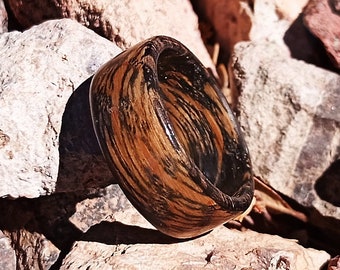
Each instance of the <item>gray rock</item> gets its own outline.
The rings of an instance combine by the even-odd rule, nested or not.
[[[102,189],[86,194],[75,193],[55,194],[34,199],[20,199],[16,200],[0,199],[0,212],[3,217],[0,221],[1,228],[4,228],[4,234],[10,238],[16,253],[16,262],[19,269],[39,269],[37,265],[42,265],[41,269],[46,269],[53,264],[53,269],[58,269],[62,262],[62,269],[85,269],[89,267],[95,269],[137,269],[141,266],[145,269],[201,269],[202,267],[210,269],[240,269],[245,266],[254,269],[296,269],[319,269],[330,257],[326,252],[303,248],[294,241],[271,235],[257,233],[250,230],[239,231],[221,226],[210,233],[195,239],[181,240],[172,238],[162,234],[156,230],[133,208],[117,185],[111,185]],[[62,249],[60,254],[56,247]],[[57,255],[61,256],[56,262]]]
[[[70,252],[64,260],[60,269],[86,269],[90,268],[103,269],[240,269],[319,269],[330,257],[326,252],[304,248],[293,241],[270,235],[257,233],[249,230],[242,232],[221,227],[202,237],[182,242],[175,242],[168,244],[170,239],[156,242],[152,236],[158,231],[148,230],[140,227],[126,226],[120,225],[121,238],[116,238],[116,245],[112,246],[108,241],[88,241],[84,240],[75,242]],[[128,234],[140,235],[134,240],[138,242],[129,243]],[[110,233],[115,234],[118,229],[116,225],[116,231],[105,231],[105,226],[101,227],[103,235]],[[121,232],[125,230],[125,235]]]
[[[88,103],[89,77],[105,62],[114,57],[120,50],[112,43],[102,38],[74,21],[62,20],[47,22],[21,33],[17,32],[6,33],[0,37],[0,59],[2,63],[0,70],[1,94],[0,105],[2,109],[0,113],[0,178],[5,180],[0,182],[0,197],[27,197],[31,198],[56,192],[64,192],[102,187],[113,182],[112,176],[100,152],[92,127]],[[125,47],[150,36],[162,33],[176,37],[191,45],[205,63],[212,63],[200,38],[197,26],[197,18],[187,5],[182,11],[187,23],[173,19],[178,17],[178,13],[166,6],[162,7],[165,13],[164,22],[156,19],[152,12],[152,24],[133,31],[129,28],[139,25],[129,17],[133,12],[123,13],[127,10],[119,5],[105,10],[105,14],[112,24],[116,18],[120,18],[115,28],[125,30],[119,33],[121,39],[124,35]],[[139,18],[140,9],[134,7],[135,17]],[[166,26],[167,32],[155,24]],[[120,16],[111,16],[113,12],[119,12]],[[68,6],[73,10],[77,8]]]
[[[12,270],[17,269],[16,266],[16,257],[14,249],[12,248],[10,239],[4,235],[2,231],[0,231],[0,269],[5,269]]]
[[[4,235],[8,237],[13,253],[14,258],[8,257],[7,260],[13,259],[16,265],[16,269],[48,269],[53,265],[58,264],[59,255],[64,253],[79,236],[82,233],[67,219],[75,212],[75,204],[79,201],[91,196],[95,196],[93,191],[87,194],[80,194],[80,191],[75,193],[60,193],[33,199],[24,198],[13,200],[0,198],[0,211],[1,215],[0,224],[1,229]],[[6,261],[0,258],[0,269],[12,269],[10,268],[2,268],[1,263]],[[6,249],[1,249],[0,255],[5,253]],[[112,209],[113,214],[116,209]],[[10,256],[9,251],[6,255]]]
[[[98,151],[93,153],[89,151],[82,156],[69,154],[59,162],[59,140],[62,124],[62,119],[68,101],[74,90],[85,80],[89,77],[104,63],[119,53],[120,49],[112,43],[72,20],[65,19],[57,21],[50,21],[34,27],[22,33],[16,32],[5,33],[0,36],[0,87],[0,180],[0,197],[36,197],[52,193],[58,189],[57,180],[61,191],[75,188],[82,189],[87,181],[98,181],[97,185],[100,185],[101,180],[107,183],[111,173],[102,166],[95,167],[96,163],[104,164]],[[71,145],[73,137],[67,138],[72,127],[66,128],[64,141]],[[65,144],[60,147],[66,156],[69,152],[69,145]],[[81,168],[73,164],[71,160],[80,160]],[[87,114],[79,110],[78,115]],[[79,105],[81,109],[88,107]]]
[[[0,0],[0,34],[8,31],[8,17],[7,13],[3,0]]]
[[[9,234],[13,243],[17,247],[21,247],[16,249],[16,261],[17,269],[48,269],[55,263],[58,258],[60,251],[43,235],[36,232],[31,232],[24,229],[20,230]],[[2,268],[5,269],[11,269],[9,268]]]
[[[292,1],[285,1],[284,4],[280,4],[281,1],[269,1],[262,0],[254,2],[254,15],[252,19],[252,27],[250,33],[250,41],[258,41],[265,40],[277,43],[277,44],[282,45],[284,44],[283,37],[289,26],[291,24],[288,20],[280,18],[280,13],[285,11],[281,9],[283,5],[288,9]],[[294,1],[298,7],[298,1]]]
[[[192,8],[190,1],[175,0],[171,1],[161,0],[151,0],[147,1],[129,0],[120,1],[102,0],[61,0],[57,2],[41,0],[23,1],[18,4],[16,0],[9,0],[8,4],[19,23],[25,28],[41,23],[47,19],[66,18],[72,18],[101,35],[116,43],[120,48],[125,49],[143,40],[156,35],[167,35],[177,39],[190,48],[201,60],[206,66],[213,67],[211,60],[203,43],[198,28],[198,19]]]
[[[286,51],[274,43],[266,42],[245,42],[237,44],[230,66],[233,73],[232,86],[241,93],[239,104],[239,119],[247,140],[253,163],[255,174],[268,181],[271,186],[308,207],[314,207],[324,215],[340,218],[340,208],[320,198],[314,187],[316,181],[331,164],[339,157],[340,141],[340,76],[336,74],[290,58]]]
[[[299,15],[302,11],[304,7],[308,2],[308,0],[276,0],[275,2],[274,0],[276,7],[276,11],[280,18],[283,19],[290,21],[294,21]]]
[[[96,196],[87,198],[77,203],[76,205],[74,214],[68,220],[78,229],[85,233],[92,227],[102,222],[116,222],[114,221],[122,222],[136,226],[141,226],[145,228],[154,228],[145,218],[141,216],[134,207],[133,207],[117,184],[114,184],[99,190],[96,194]]]

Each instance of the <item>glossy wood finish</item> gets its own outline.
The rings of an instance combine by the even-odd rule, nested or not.
[[[101,67],[92,80],[90,95],[91,110],[95,131],[104,155],[127,197],[142,215],[160,231],[173,237],[184,238],[198,236],[235,217],[247,209],[252,200],[254,187],[249,154],[245,143],[233,114],[215,81],[195,56],[184,46],[173,38],[158,36],[140,43],[124,52]]]

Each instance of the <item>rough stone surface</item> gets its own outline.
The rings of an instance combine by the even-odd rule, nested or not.
[[[285,32],[302,11],[308,0],[273,0],[241,1],[237,0],[229,1],[225,0],[221,1],[192,1],[193,6],[198,14],[202,24],[201,29],[204,38],[207,39],[207,43],[216,42],[220,44],[220,50],[219,61],[223,63],[227,63],[234,46],[238,41],[255,40],[261,40],[265,39],[275,41],[280,44],[283,44],[283,37]]]
[[[3,0],[0,0],[0,34],[6,32],[7,32],[8,28],[8,19],[7,12],[5,8],[5,6]]]
[[[291,53],[291,57],[296,59],[305,61],[306,62],[328,70],[334,70],[334,67],[331,62],[322,43],[314,36],[311,33],[305,26],[303,22],[303,15],[301,14],[291,25],[287,30],[284,35],[284,42],[288,47]]]
[[[333,70],[335,69],[328,57],[324,48],[319,40],[309,32],[303,23],[303,8],[308,1],[304,0],[295,1],[291,0],[287,1],[275,0],[258,0],[253,3],[252,27],[250,33],[250,40],[259,42],[266,41],[273,42],[290,52],[290,56],[293,58],[298,59],[329,70]]]
[[[304,23],[314,36],[315,35],[323,43],[330,58],[336,68],[340,70],[340,12],[336,10],[335,0],[330,1],[326,0],[310,0],[303,13],[304,15]]]
[[[59,249],[64,252],[70,248],[73,241],[77,240],[88,230],[90,226],[94,226],[103,221],[110,222],[114,222],[118,220],[122,220],[127,223],[142,226],[145,228],[153,228],[134,208],[129,202],[121,190],[117,185],[111,185],[105,188],[81,194],[79,193],[55,194],[34,199],[27,199],[23,198],[15,200],[0,199],[0,212],[1,214],[0,225],[5,235],[0,231],[0,269],[49,269],[50,266],[56,264],[60,254]],[[13,267],[1,267],[7,265],[17,265],[17,268]]]
[[[259,41],[264,40],[274,42],[284,47],[284,43],[282,38],[285,32],[289,27],[291,23],[290,21],[280,19],[280,14],[276,11],[278,10],[275,1],[258,0],[254,2],[254,15],[252,19],[252,27],[250,33],[250,40],[255,41]]]
[[[276,11],[281,18],[287,20],[291,22],[295,20],[299,15],[304,7],[308,2],[308,0],[275,0],[276,10]]]
[[[232,85],[241,93],[239,110],[240,115],[239,119],[246,138],[253,162],[255,174],[268,181],[271,186],[308,207],[314,207],[325,215],[340,218],[340,209],[325,200],[321,200],[314,188],[315,182],[323,173],[339,157],[340,141],[340,101],[339,94],[340,76],[336,74],[287,57],[287,52],[280,47],[273,43],[267,42],[258,43],[254,42],[243,42],[236,46],[231,65],[233,72]]]
[[[340,255],[339,255],[335,257],[330,260],[328,266],[327,270],[335,270],[340,269]]]
[[[321,42],[310,33],[304,25],[302,13],[304,7],[308,1],[304,0],[295,1],[291,0],[287,1],[275,0],[259,0],[254,2],[253,10],[252,25],[250,36],[250,40],[258,42],[267,41],[273,42],[290,52],[291,57],[331,70],[334,69],[331,64],[321,43]]]
[[[68,250],[73,242],[81,236],[81,231],[76,228],[68,219],[75,211],[75,204],[80,201],[91,196],[96,196],[94,192],[82,194],[76,193],[56,194],[33,199],[19,198],[21,199],[12,200],[0,198],[0,210],[1,216],[0,223],[0,227],[5,235],[10,239],[12,248],[15,250],[15,261],[18,269],[48,269],[52,264],[56,264],[60,256],[59,249],[62,254]],[[0,257],[0,262],[4,261],[4,258]],[[39,264],[44,267],[39,268]],[[116,210],[112,209],[113,213]]]
[[[121,1],[101,0],[94,1],[90,0],[82,1],[64,0],[56,2],[52,1],[37,0],[31,1],[23,1],[9,0],[8,3],[14,15],[20,24],[25,28],[41,23],[47,19],[64,18],[71,18],[76,20],[103,36],[113,41],[120,47],[125,49],[138,42],[155,35],[168,35],[179,40],[191,49],[200,59],[207,66],[212,67],[211,60],[200,38],[200,33],[198,29],[198,20],[188,0],[163,1],[153,0],[146,1],[130,0]]]
[[[17,269],[48,269],[55,263],[58,258],[60,250],[54,246],[46,237],[36,232],[32,233],[24,229],[18,231],[13,233],[9,233],[8,235],[11,239],[12,243],[20,248],[16,249],[16,261]],[[6,269],[11,269],[9,268],[3,268]]]
[[[72,187],[77,184],[81,190],[83,184],[96,174],[99,184],[102,174],[102,181],[107,181],[111,173],[100,166],[96,167],[96,160],[86,157],[80,169],[70,162],[60,162],[63,166],[59,169],[59,136],[66,105],[73,91],[85,80],[89,77],[104,63],[119,53],[120,49],[106,39],[100,37],[92,31],[74,21],[65,19],[60,21],[50,21],[30,29],[22,33],[16,32],[5,33],[0,36],[0,76],[1,88],[0,97],[0,179],[0,197],[37,197],[41,195],[49,194],[57,189],[57,179],[60,185]]]
[[[21,33],[16,32],[6,33],[0,37],[1,67],[0,79],[1,83],[1,93],[0,106],[6,109],[0,111],[0,157],[4,160],[0,164],[0,176],[5,180],[0,183],[0,197],[36,197],[54,192],[81,190],[85,188],[104,186],[112,182],[112,176],[104,162],[94,135],[91,122],[87,95],[90,81],[86,79],[94,73],[100,65],[112,58],[120,51],[113,43],[99,37],[93,32],[70,20],[47,22]],[[184,40],[198,50],[197,56],[202,59],[209,57],[198,34],[196,16],[183,16],[191,23],[183,23],[184,27],[192,27],[186,31],[194,34],[186,35],[182,34]],[[127,33],[125,47],[150,35],[154,35],[163,30],[150,27],[152,32],[135,35],[127,28],[137,24],[130,19],[126,20],[127,16],[120,14],[126,24],[123,33]],[[183,26],[179,32],[179,21],[174,20],[172,25],[164,23],[169,31],[161,32],[176,37],[180,33],[185,33]],[[115,12],[125,12],[115,7]],[[167,21],[174,14],[168,14]],[[190,13],[188,7],[183,10]]]
[[[111,185],[98,190],[114,181],[104,163],[92,130],[88,104],[89,78],[99,66],[120,51],[116,46],[74,22],[63,20],[45,23],[22,33],[14,32],[0,35],[0,197],[35,197],[55,193],[33,199],[20,198],[15,200],[0,198],[0,269],[58,269],[62,263],[62,269],[110,269],[115,268],[136,269],[145,268],[170,269],[287,269],[318,269],[331,257],[323,251],[303,248],[293,241],[248,230],[242,232],[221,227],[200,238],[180,242],[157,231],[133,208],[117,185]],[[314,182],[338,154],[339,134],[339,92],[333,90],[339,85],[339,76],[291,59],[283,37],[304,1],[257,0],[248,2],[254,9],[251,39],[261,41],[250,52],[240,45],[237,50],[239,59],[230,66],[234,69],[233,88],[242,92],[240,112],[242,126],[245,128],[256,172],[272,184],[277,189],[305,204],[314,206],[324,214],[334,216],[327,219],[317,214],[309,219],[309,224],[289,224],[287,237],[298,238],[303,243],[336,254],[339,232],[333,217],[339,218],[338,171],[339,160],[334,162],[319,181]],[[208,67],[210,62],[197,30],[197,19],[187,1],[128,1],[113,3],[109,1],[59,1],[57,6],[47,1],[8,1],[23,27],[29,27],[49,18],[73,18],[101,35],[114,40],[122,49],[159,32],[182,40]],[[250,215],[247,220],[258,226],[255,215]],[[297,34],[291,41],[296,44],[301,38]],[[265,107],[258,119],[256,112]],[[318,234],[311,239],[308,234]],[[257,75],[251,80],[252,71]],[[271,46],[271,41],[280,47]],[[280,67],[271,67],[276,62]],[[280,151],[280,155],[271,155]]]
[[[284,0],[258,0],[253,2],[253,6],[252,27],[250,33],[250,40],[255,41],[261,41],[265,40],[274,42],[280,45],[284,45],[283,38],[284,35],[287,30],[302,11],[308,0],[301,0],[297,1],[291,0],[286,1]]]
[[[14,249],[12,248],[10,239],[4,235],[2,231],[0,231],[0,269],[9,269],[7,270],[17,269],[16,266],[16,257]]]
[[[329,257],[327,253],[310,249],[304,249],[295,242],[291,240],[284,239],[280,237],[261,234],[251,231],[240,232],[235,230],[230,230],[224,227],[221,227],[204,236],[193,240],[170,244],[162,244],[148,240],[152,243],[147,244],[135,243],[136,244],[127,243],[123,238],[114,246],[104,242],[77,241],[73,246],[71,252],[66,256],[60,269],[88,269],[88,267],[99,269],[197,269],[312,269],[319,269]],[[138,227],[126,228],[126,233],[135,231],[139,233],[141,238],[152,233],[148,230]],[[142,239],[147,241],[147,236]],[[104,234],[108,232],[103,231]]]
[[[213,231],[211,236],[207,235],[192,241],[175,239],[164,235],[157,231],[133,208],[117,185],[111,185],[99,190],[86,193],[77,193],[55,194],[34,199],[20,199],[14,200],[0,199],[0,226],[11,241],[17,255],[15,259],[19,269],[35,269],[26,267],[32,265],[45,258],[45,254],[56,254],[56,247],[61,250],[58,260],[53,264],[53,269],[58,269],[64,259],[64,266],[74,270],[75,266],[88,267],[110,269],[115,262],[119,268],[125,266],[125,262],[129,263],[132,269],[138,269],[142,259],[148,269],[155,268],[156,263],[164,266],[169,261],[180,269],[188,269],[184,267],[199,268],[204,264],[213,269],[220,268],[225,265],[227,269],[235,264],[239,267],[247,264],[255,269],[267,269],[266,265],[274,262],[296,264],[302,266],[294,269],[319,269],[316,266],[326,262],[329,257],[325,252],[308,249],[304,249],[293,241],[270,235],[256,233],[249,230],[243,231],[231,230],[223,226]],[[110,254],[118,255],[126,249],[132,251],[124,257],[111,258]],[[49,239],[50,243],[42,250],[39,245],[41,240],[45,238]],[[33,256],[31,252],[33,245],[37,247]],[[211,250],[212,252],[211,264],[204,260],[209,260]],[[28,241],[22,240],[29,238],[31,245],[27,249]],[[236,258],[242,258],[241,264],[237,264]],[[24,261],[27,256],[32,259]],[[194,259],[191,266],[190,258]],[[316,267],[307,268],[312,265]]]
[[[131,204],[116,183],[100,190],[95,197],[91,197],[81,201],[76,204],[75,211],[73,215],[69,219],[72,224],[80,230],[85,233],[93,226],[101,222],[106,222],[123,221],[127,224],[132,224],[136,226],[141,226],[145,228],[155,228],[141,216]]]

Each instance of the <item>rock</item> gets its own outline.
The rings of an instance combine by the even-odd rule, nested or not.
[[[275,3],[276,1],[259,0],[254,2],[254,15],[252,19],[252,26],[250,34],[250,40],[255,41],[261,41],[265,40],[269,41],[274,42],[284,47],[285,45],[282,38],[285,32],[289,27],[291,23],[289,20],[280,19],[280,14],[277,12],[278,8]]]
[[[232,87],[241,93],[239,104],[239,119],[247,141],[253,164],[255,174],[268,181],[271,186],[305,206],[315,208],[324,215],[340,219],[340,208],[325,200],[321,199],[315,189],[315,182],[339,156],[340,142],[340,104],[339,94],[340,76],[336,74],[290,58],[286,50],[282,50],[280,46],[270,42],[244,42],[237,45],[229,68],[232,73]],[[333,189],[331,197],[337,196],[337,191]]]
[[[66,193],[64,194],[56,194],[35,199],[29,199],[23,198],[12,200],[0,198],[0,214],[1,212],[0,226],[4,234],[10,239],[12,248],[15,250],[14,257],[17,267],[16,269],[50,269],[50,266],[57,264],[59,256],[69,249],[74,241],[79,238],[82,233],[67,220],[75,212],[75,204],[80,201],[91,195],[89,194],[82,195],[78,194]],[[0,268],[3,269],[14,269],[12,268]]]
[[[299,1],[293,0],[275,0],[276,11],[280,17],[281,18],[286,20],[292,22],[297,18],[302,11],[305,6],[308,2],[308,0],[297,0]]]
[[[109,183],[111,174],[106,166],[99,164],[104,164],[97,144],[97,152],[80,155],[72,156],[71,140],[66,129],[63,141],[69,141],[68,145],[59,145],[59,137],[66,105],[73,91],[85,80],[89,77],[104,63],[119,53],[120,49],[110,42],[72,20],[65,19],[58,21],[50,21],[34,27],[22,33],[16,32],[5,33],[0,36],[0,80],[1,84],[0,113],[0,197],[37,197],[43,195],[50,194],[56,190],[64,191],[65,187],[71,189],[75,187],[82,190],[86,185],[87,181],[92,181],[92,185],[99,186],[101,182]],[[70,153],[71,158],[62,158],[59,164],[59,146],[61,152]],[[71,162],[67,162],[73,158],[82,163],[79,169]],[[93,134],[94,146],[96,141]],[[78,114],[83,116],[86,112]]]
[[[46,254],[51,254],[49,265],[54,261],[53,269],[59,269],[63,262],[61,269],[70,269],[86,267],[110,269],[115,268],[123,269],[130,265],[134,269],[141,265],[145,265],[145,269],[152,269],[159,265],[166,269],[168,264],[179,269],[188,269],[184,267],[200,268],[202,265],[214,269],[223,267],[227,269],[240,267],[250,266],[254,269],[268,269],[268,265],[276,263],[282,267],[289,262],[292,269],[317,269],[330,257],[326,252],[303,248],[294,241],[247,230],[243,232],[221,226],[207,235],[191,240],[179,240],[164,235],[157,231],[133,208],[117,185],[111,185],[102,189],[85,193],[60,193],[33,199],[20,198],[16,200],[0,199],[0,226],[4,232],[11,240],[17,255],[16,260],[19,269],[33,269],[36,264],[46,265]],[[32,252],[33,247],[37,247],[34,254],[25,260],[25,252]],[[58,260],[56,260],[57,253],[56,247],[61,250]],[[41,249],[41,242],[46,244]],[[45,243],[47,238],[50,243]],[[47,266],[41,269],[48,269]]]
[[[130,224],[138,225],[148,228],[153,228],[134,208],[129,202],[121,190],[118,185],[111,185],[103,189],[79,193],[60,193],[33,199],[29,199],[23,198],[14,200],[4,199],[0,199],[0,214],[1,212],[0,227],[4,233],[4,236],[0,230],[0,246],[1,244],[0,255],[0,266],[16,264],[18,269],[48,269],[52,264],[55,268],[63,257],[66,251],[70,249],[73,242],[79,240],[83,233],[87,231],[89,227],[94,226],[103,221],[107,221],[114,222],[120,219]],[[15,267],[1,267],[0,269],[15,269]],[[59,248],[62,251],[60,256]],[[39,268],[38,265],[44,266]]]
[[[332,164],[316,182],[314,187],[320,198],[329,202],[338,207],[340,207],[340,198],[335,191],[340,189],[340,183],[339,179],[340,171],[340,159],[337,160],[337,161]]]
[[[288,0],[290,1],[273,0],[271,1],[263,0],[254,1],[252,22],[252,26],[250,34],[250,40],[259,42],[266,41],[274,42],[282,47],[282,49],[289,50],[291,57],[304,61],[329,70],[335,70],[330,61],[320,41],[310,33],[304,25],[302,12],[304,6],[307,2],[306,0],[296,1]]]
[[[291,0],[273,0],[241,1],[237,0],[229,1],[192,1],[194,8],[198,14],[202,24],[201,29],[204,37],[209,42],[218,42],[221,48],[219,57],[219,61],[223,63],[227,63],[234,46],[239,41],[268,39],[273,40],[281,44],[283,35],[290,25],[298,16],[302,11],[308,0],[301,0],[297,1]]]
[[[91,227],[104,221],[106,222],[123,221],[127,224],[132,224],[135,226],[141,226],[145,228],[155,228],[141,216],[131,204],[117,184],[114,184],[98,191],[95,196],[92,196],[81,201],[76,204],[75,213],[68,219],[72,224],[84,233],[88,231]]]
[[[8,31],[8,18],[7,13],[3,0],[0,0],[0,34],[1,34]]]
[[[47,239],[42,235],[36,232],[30,232],[24,229],[9,234],[13,243],[18,247],[16,257],[16,261],[17,269],[48,269],[55,263],[58,258],[60,251]],[[10,268],[2,268],[5,269],[12,269]]]
[[[258,40],[262,40],[264,39],[277,42],[278,44],[282,44],[282,39],[285,33],[290,26],[298,19],[304,8],[308,2],[308,0],[258,0],[253,2],[253,6],[252,27],[250,35],[250,39],[253,41]]]
[[[0,37],[0,48],[2,63],[0,77],[3,91],[0,106],[6,109],[0,111],[0,176],[5,180],[0,183],[0,197],[36,197],[54,192],[64,192],[102,187],[113,182],[112,175],[103,159],[92,128],[88,103],[88,91],[90,80],[85,80],[96,71],[98,67],[121,51],[112,43],[100,37],[73,21],[63,20],[47,22],[21,33],[16,32],[6,33]],[[197,26],[197,19],[188,8],[183,8],[183,17],[187,20],[180,28],[178,19],[178,13],[163,5],[166,21],[156,20],[153,12],[152,22],[164,26],[168,30],[163,32],[175,37],[181,33],[182,39],[193,46],[206,63],[211,62],[198,33]],[[139,25],[128,16],[136,12],[136,17],[141,18],[137,13],[143,10],[149,14],[144,8],[135,10],[136,6],[131,6],[131,10],[125,15],[119,13],[127,10],[115,6],[110,9],[120,14],[119,18],[125,23],[121,28],[127,35],[123,47],[151,35],[161,33],[162,27],[148,25],[147,31],[127,29]],[[118,17],[110,15],[111,20]],[[34,110],[30,105],[35,103]],[[179,8],[168,3],[173,8]]]
[[[12,248],[10,239],[4,235],[2,231],[0,231],[0,269],[9,269],[7,270],[17,269],[16,266],[16,257],[14,249]]]
[[[340,269],[340,255],[337,256],[333,258],[329,261],[327,270],[335,270]]]
[[[301,0],[297,1],[291,0],[286,1],[282,0],[273,0],[269,1],[265,0],[258,0],[254,1],[252,22],[252,26],[250,34],[250,40],[255,41],[259,41],[264,40],[271,41],[275,42],[280,45],[284,45],[283,41],[283,37],[286,31],[297,18],[302,11],[308,0]]]
[[[320,41],[308,31],[303,22],[303,16],[301,13],[298,18],[293,22],[287,30],[284,35],[284,42],[288,47],[290,51],[292,58],[298,59],[325,69],[334,70],[334,68],[329,58],[328,57],[324,47]]]
[[[340,1],[338,0],[334,0],[330,2],[333,9],[338,13],[340,12]]]
[[[133,208],[117,185],[109,185],[115,182],[102,157],[92,129],[88,103],[88,92],[91,76],[99,66],[120,52],[118,47],[71,20],[48,21],[21,33],[15,32],[0,34],[0,197],[39,197],[34,199],[21,198],[14,200],[0,198],[0,269],[58,269],[62,264],[62,269],[111,268],[167,268],[188,269],[196,268],[275,269],[319,269],[329,257],[327,253],[310,249],[304,249],[293,241],[250,231],[241,232],[221,227],[200,238],[180,242],[157,231]],[[72,18],[115,42],[123,49],[149,36],[161,33],[175,37],[185,43],[207,66],[212,65],[201,40],[197,27],[197,20],[188,1],[162,2],[152,1],[148,2],[128,1],[114,3],[101,0],[88,2],[58,1],[59,6],[43,1],[10,1],[5,1],[23,26],[28,28],[49,18]],[[307,124],[306,139],[315,129],[319,139],[333,140],[333,145],[325,149],[335,155],[334,150],[339,140],[333,127],[340,121],[331,118],[339,115],[320,103],[316,108],[315,123]],[[260,4],[271,6],[270,1],[259,0],[254,2],[257,15],[263,15],[264,38],[282,44],[280,39],[290,22],[280,20],[280,14],[270,13],[268,19]],[[333,211],[338,199],[336,192],[336,181],[327,179],[319,182],[317,195],[331,203],[322,205]],[[329,80],[328,73],[318,70],[319,74],[311,81],[312,89],[316,80],[324,76],[328,85],[326,89],[334,89],[338,81]],[[324,125],[324,117],[329,122],[325,125],[328,129],[321,132],[317,125]],[[329,97],[330,102],[337,102],[336,91],[333,98]],[[299,155],[305,156],[307,145]],[[329,191],[330,180],[335,191]],[[298,65],[300,73],[306,65]],[[232,81],[243,86],[240,79]],[[280,55],[273,53],[271,60]],[[289,58],[287,49],[283,57]],[[296,168],[306,168],[299,163]],[[272,21],[276,27],[268,27]],[[260,156],[260,163],[266,158]],[[266,46],[259,51],[268,50]],[[329,155],[325,160],[331,162]],[[257,41],[262,39],[259,33]],[[243,65],[243,56],[239,61]],[[242,70],[237,75],[242,76]],[[340,107],[334,103],[334,108]]]
[[[21,25],[25,28],[41,23],[47,19],[64,18],[71,18],[76,20],[103,36],[116,43],[121,49],[125,49],[138,42],[156,35],[167,35],[177,39],[190,48],[206,66],[213,67],[211,60],[201,40],[198,28],[198,21],[197,17],[193,11],[189,0],[183,1],[179,0],[173,1],[159,1],[155,0],[143,2],[136,0],[115,1],[105,0],[90,0],[82,1],[65,0],[57,2],[40,0],[28,1],[23,1],[9,0],[8,3],[15,17]]]
[[[274,236],[254,232],[249,230],[242,232],[221,227],[204,236],[195,239],[167,244],[152,239],[152,230],[148,230],[138,227],[122,227],[126,233],[122,234],[123,238],[118,239],[115,246],[106,242],[93,239],[89,242],[84,240],[75,242],[70,252],[64,260],[60,269],[87,269],[94,266],[99,269],[167,269],[266,269],[319,269],[330,257],[326,252],[303,248],[293,241]],[[129,243],[124,236],[130,233],[138,233],[140,239],[149,244],[142,244],[137,242]]]
[[[310,0],[308,4],[305,8],[303,13],[304,15],[304,23],[314,36],[315,35],[323,43],[330,58],[336,68],[340,70],[340,12],[336,10],[336,1],[334,0],[330,1],[326,0],[318,1],[320,0]]]

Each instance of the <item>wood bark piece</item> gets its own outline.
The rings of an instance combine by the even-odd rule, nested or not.
[[[237,0],[204,0],[202,1],[193,1],[193,4],[203,24],[207,24],[212,26],[212,31],[210,39],[219,44],[221,48],[221,52],[219,56],[222,63],[227,63],[234,46],[237,42],[242,41],[249,40],[249,34],[251,27],[251,13],[250,9],[245,0],[245,2]]]

